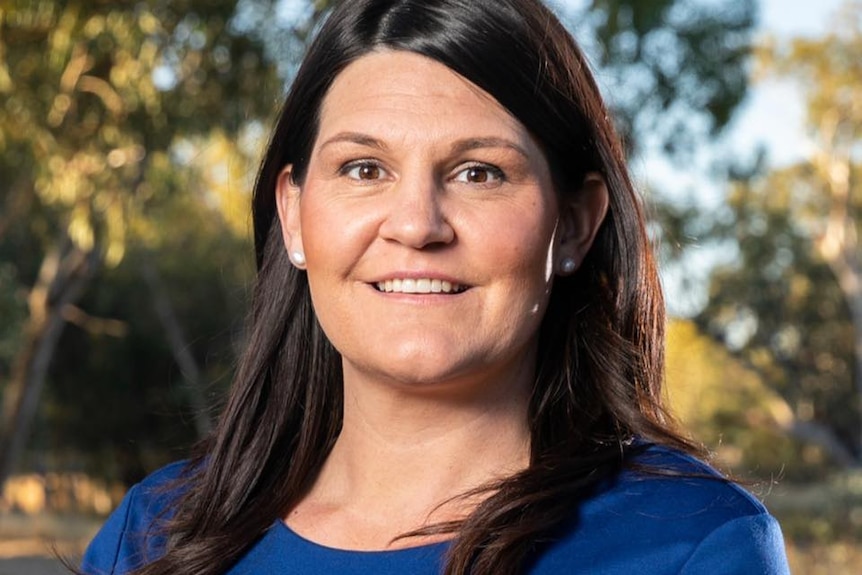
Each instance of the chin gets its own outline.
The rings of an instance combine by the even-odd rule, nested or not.
[[[376,370],[380,378],[394,383],[412,387],[419,387],[442,386],[453,381],[462,379],[469,375],[469,370],[460,369],[456,366],[447,366],[437,363],[429,364],[426,357],[425,361],[416,361],[394,362]]]
[[[395,357],[391,353],[386,356],[385,361],[375,364],[368,362],[352,363],[345,359],[345,377],[349,377],[348,372],[352,371],[367,379],[387,382],[396,386],[414,389],[447,388],[460,383],[465,383],[473,379],[481,379],[479,371],[470,368],[470,362],[453,362],[451,355],[439,358],[433,354],[425,352],[417,354],[402,354]]]

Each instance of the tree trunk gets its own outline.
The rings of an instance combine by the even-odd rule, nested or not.
[[[842,252],[852,251],[854,253],[844,253],[828,261],[830,267],[837,280],[850,312],[850,317],[853,328],[854,345],[853,349],[854,357],[852,372],[856,391],[857,413],[860,413],[860,419],[857,438],[856,452],[862,459],[862,270],[856,260],[855,245],[852,250],[845,248]]]
[[[837,281],[849,310],[854,336],[854,356],[852,376],[856,393],[856,409],[859,419],[855,448],[857,459],[862,459],[862,263],[859,252],[859,245],[852,199],[854,190],[851,184],[852,164],[850,153],[834,144],[837,131],[836,116],[827,115],[820,127],[821,137],[826,144],[814,163],[827,185],[830,207],[824,231],[816,243],[818,251],[829,266]]]
[[[185,381],[186,395],[193,412],[193,416],[197,433],[200,438],[207,436],[211,430],[212,426],[208,413],[208,405],[202,389],[202,378],[197,364],[190,350],[190,346],[186,339],[180,323],[157,269],[145,255],[141,267],[141,272],[150,289],[153,305],[163,327],[173,354]]]
[[[85,252],[74,246],[68,237],[64,237],[43,259],[38,278],[28,297],[29,317],[23,332],[23,344],[14,362],[10,380],[4,390],[2,433],[0,437],[0,487],[13,471],[26,444],[51,362],[65,324],[63,313],[65,306],[74,304],[79,300],[94,274],[100,259],[98,248]]]
[[[776,391],[773,397],[767,404],[767,408],[776,427],[789,437],[810,445],[818,446],[835,463],[845,468],[859,467],[862,458],[852,452],[831,428],[816,421],[806,421],[799,419],[788,401]],[[735,359],[748,369],[755,373],[760,373],[760,368],[752,363],[749,359],[739,354],[734,354]],[[715,336],[702,321],[697,323],[700,332],[714,338]],[[719,339],[715,339],[716,343],[721,346],[726,347],[726,342]]]
[[[820,447],[832,461],[845,468],[855,467],[859,465],[859,460],[845,445],[831,429],[824,425],[813,421],[803,421],[797,418],[789,404],[784,399],[778,396],[768,403],[768,408],[777,427],[788,436],[804,443]]]

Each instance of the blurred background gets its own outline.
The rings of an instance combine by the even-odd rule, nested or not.
[[[0,3],[0,562],[0,574],[61,573],[50,549],[75,555],[130,485],[164,463],[179,458],[210,429],[244,340],[243,323],[253,272],[248,205],[257,162],[275,113],[308,39],[332,2],[304,0],[193,0],[85,1],[12,0]],[[862,557],[862,258],[858,243],[862,209],[862,0],[576,0],[551,3],[587,51],[627,146],[635,178],[648,201],[669,302],[668,397],[690,432],[713,451],[718,466],[744,480],[782,522],[794,573],[857,573]]]

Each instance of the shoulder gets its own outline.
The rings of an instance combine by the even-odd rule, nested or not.
[[[154,472],[129,490],[120,504],[108,518],[87,548],[82,561],[82,571],[89,575],[118,575],[127,573],[147,562],[154,560],[163,552],[165,541],[159,529],[170,517],[171,503],[182,493],[178,482],[189,469],[187,462],[181,461],[166,466]]]
[[[181,460],[169,464],[151,473],[133,487],[130,491],[134,490],[137,496],[141,502],[148,502],[157,506],[167,503],[176,496],[175,487],[178,481],[189,474],[191,470],[190,463],[186,460]]]
[[[120,506],[114,513],[121,510],[125,512],[126,527],[147,528],[151,530],[161,522],[170,518],[171,504],[183,491],[180,480],[189,473],[190,469],[187,461],[177,461],[155,471],[130,489]]]
[[[574,572],[615,574],[636,572],[686,574],[703,573],[766,574],[773,575],[788,573],[780,528],[762,503],[740,486],[725,478],[711,466],[685,453],[663,446],[643,445],[636,449],[628,466],[614,477],[599,485],[582,503],[570,521],[565,524],[555,540],[541,556],[533,573]],[[582,570],[571,570],[571,562],[576,556]],[[739,568],[729,568],[735,561]]]
[[[616,495],[632,504],[631,498],[636,497],[639,509],[668,513],[693,513],[705,524],[708,517],[718,521],[744,516],[766,514],[766,507],[746,489],[726,477],[710,465],[684,452],[663,445],[643,445],[630,459],[627,468],[609,483],[607,490],[608,497]]]

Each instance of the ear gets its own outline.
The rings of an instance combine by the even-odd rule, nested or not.
[[[300,210],[300,187],[293,179],[292,164],[283,168],[278,177],[276,189],[276,198],[277,210],[282,232],[283,242],[293,265],[300,269],[305,269],[305,258],[302,240]]]
[[[607,213],[609,204],[609,195],[604,177],[597,172],[589,172],[585,177],[581,188],[578,192],[563,199],[560,207],[559,240],[556,268],[558,275],[569,275],[575,271],[586,256]]]

